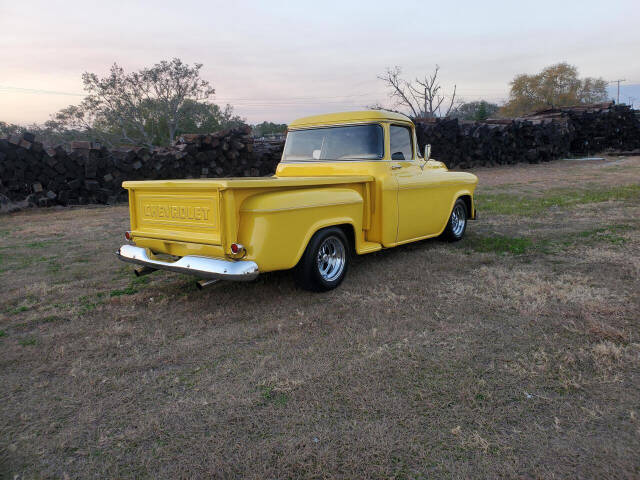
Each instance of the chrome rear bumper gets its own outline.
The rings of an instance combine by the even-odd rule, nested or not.
[[[150,268],[166,270],[195,276],[203,278],[239,281],[250,281],[256,278],[259,273],[257,264],[252,261],[241,260],[235,261],[199,256],[185,256],[174,262],[168,262],[150,259],[147,249],[131,245],[123,245],[116,253],[117,257],[125,262],[142,265]]]

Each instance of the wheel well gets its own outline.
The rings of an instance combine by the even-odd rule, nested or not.
[[[352,254],[356,253],[355,252],[355,231],[353,225],[349,224],[343,224],[339,225],[335,225],[338,227],[343,230],[343,231],[349,242],[349,246]]]
[[[463,195],[458,198],[463,200],[465,204],[467,210],[467,214],[468,218],[469,218],[473,217],[471,196],[469,195]]]
[[[335,227],[341,229],[347,238],[349,244],[350,250],[353,255],[356,251],[355,240],[355,230],[352,224],[337,224],[335,225],[330,225],[322,228],[315,232],[314,234],[324,229],[329,228]]]

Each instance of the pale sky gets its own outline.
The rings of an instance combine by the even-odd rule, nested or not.
[[[176,56],[189,63],[204,63],[202,75],[216,87],[215,103],[231,105],[252,124],[264,120],[287,123],[303,115],[357,109],[379,102],[389,104],[383,84],[375,77],[389,66],[400,65],[409,79],[429,72],[439,63],[442,83],[448,93],[455,82],[462,100],[504,101],[508,96],[509,82],[517,73],[535,73],[550,64],[566,61],[577,66],[582,76],[601,76],[608,80],[623,79],[620,102],[636,95],[635,104],[640,105],[640,1],[464,1],[295,1],[196,1],[66,1],[0,0],[0,121],[20,123],[44,122],[52,112],[82,100],[81,74],[85,71],[105,74],[114,61],[130,71]]]

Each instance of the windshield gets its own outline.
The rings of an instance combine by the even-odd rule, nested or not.
[[[316,128],[290,131],[287,136],[283,157],[283,162],[302,161],[347,160],[355,160],[368,159],[375,160],[382,159],[384,155],[383,132],[381,125],[364,125]]]

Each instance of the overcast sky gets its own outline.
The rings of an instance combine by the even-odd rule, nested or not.
[[[204,63],[202,74],[216,89],[215,103],[231,103],[251,124],[265,120],[284,122],[309,114],[356,109],[388,100],[383,85],[376,77],[388,66],[400,65],[408,77],[425,74],[440,64],[442,84],[448,92],[456,82],[459,94],[465,100],[484,99],[497,102],[507,99],[510,80],[518,73],[535,73],[547,65],[563,61],[576,65],[583,76],[602,76],[607,80],[626,79],[621,90],[621,102],[634,95],[640,105],[640,1],[468,1],[431,2],[425,1],[257,1],[113,1],[30,1],[0,0],[0,120],[18,123],[47,121],[50,113],[82,99],[81,73],[87,71],[105,74],[114,61],[131,71],[176,56],[189,63]]]

